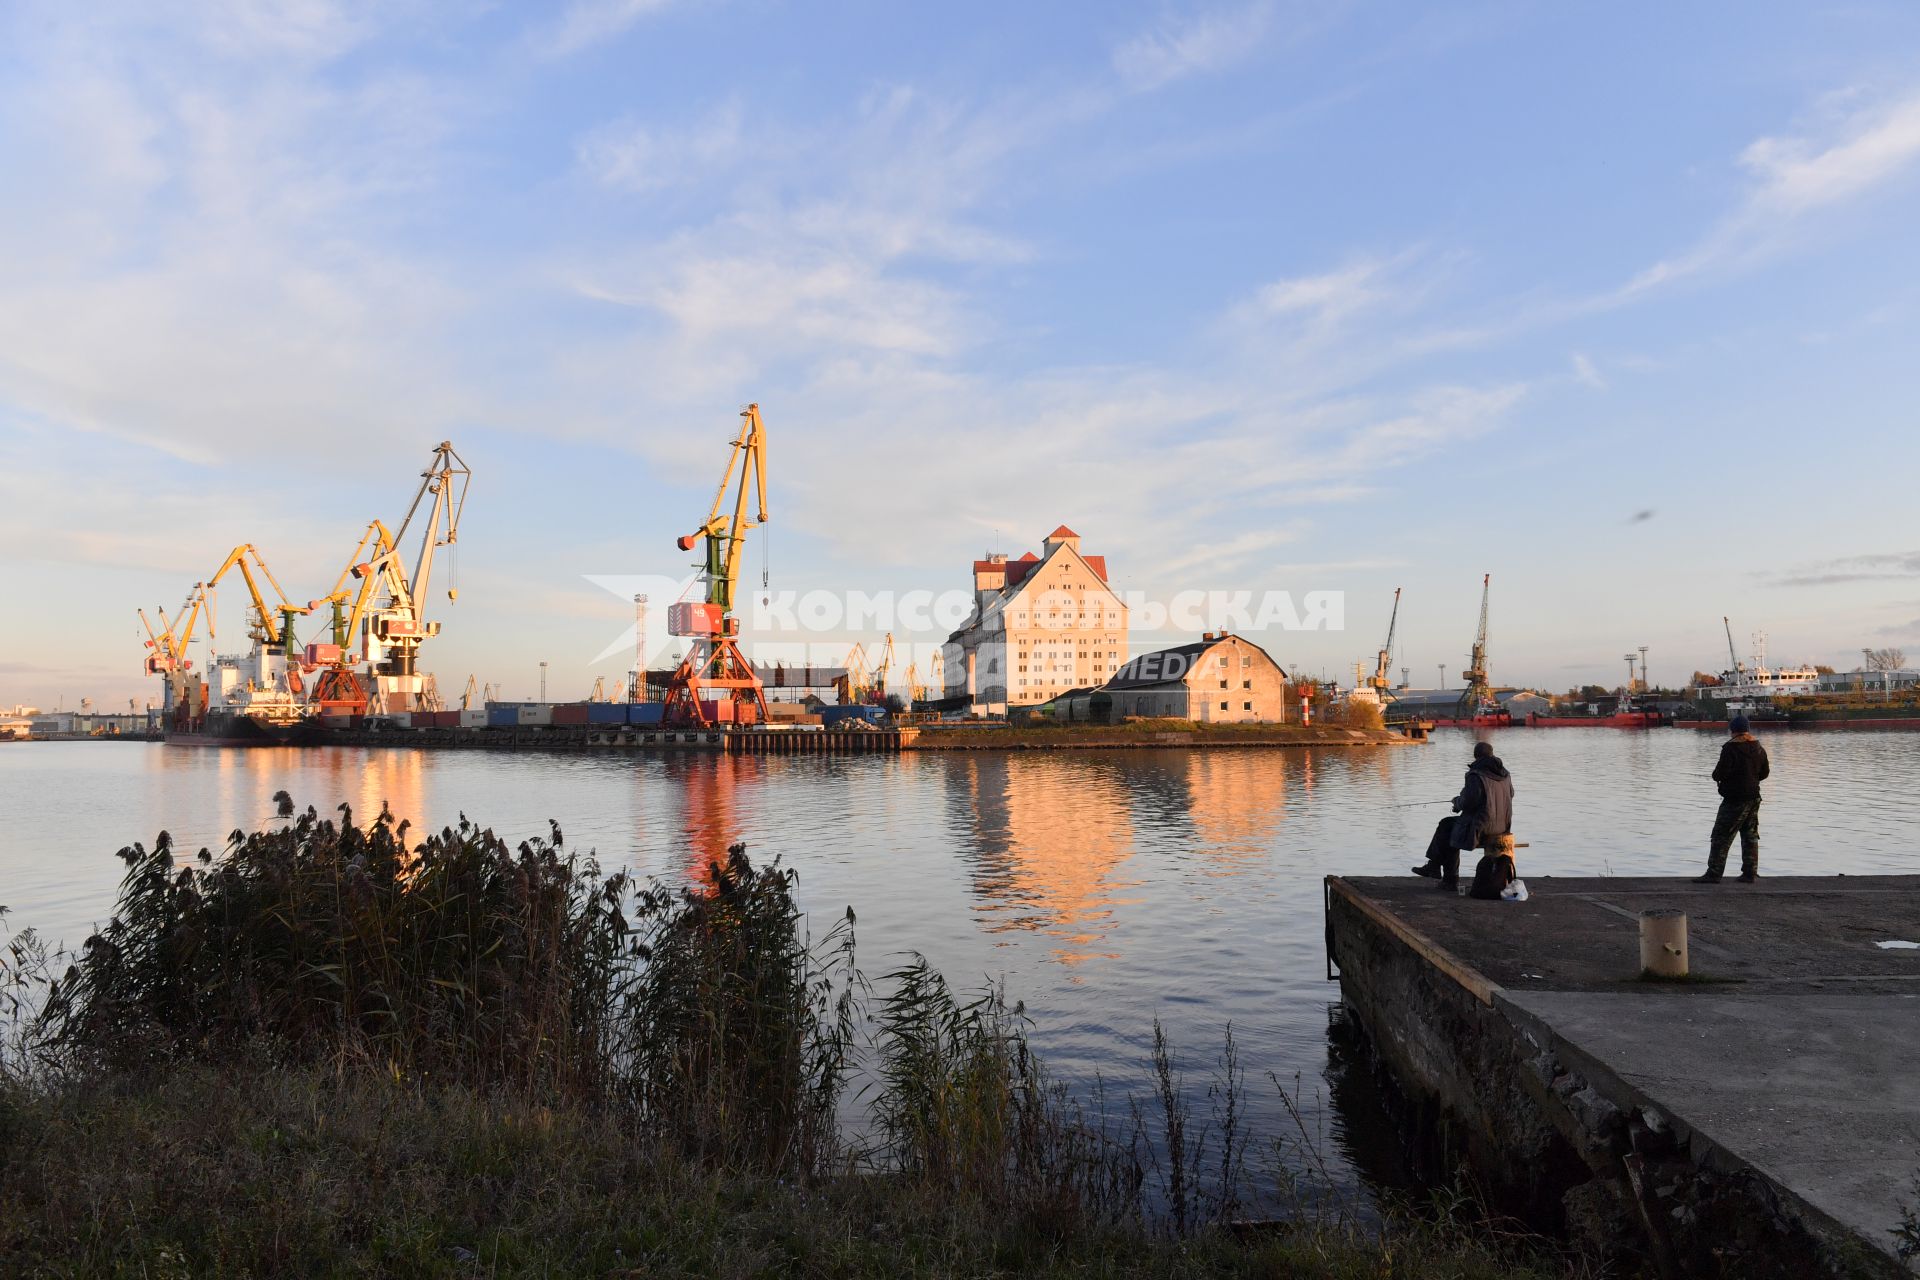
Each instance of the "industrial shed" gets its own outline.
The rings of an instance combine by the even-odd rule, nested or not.
[[[1111,717],[1175,718],[1214,723],[1252,722],[1279,723],[1286,721],[1286,673],[1260,646],[1230,633],[1206,633],[1199,641],[1139,656],[1126,663],[1102,691],[1111,696]]]

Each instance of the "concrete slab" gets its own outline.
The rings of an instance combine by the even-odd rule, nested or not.
[[[1885,1248],[1904,1204],[1917,1206],[1914,1181],[1920,1161],[1920,993],[1866,994],[1843,992],[1749,994],[1698,990],[1682,1001],[1665,992],[1626,994],[1577,991],[1505,993],[1514,1005],[1542,1021],[1558,1039],[1599,1063],[1691,1130],[1753,1167],[1832,1218]]]
[[[1526,903],[1482,902],[1440,892],[1432,881],[1409,877],[1329,878],[1329,938],[1350,1003],[1355,1001],[1399,1074],[1503,1143],[1529,1140],[1538,1130],[1501,1117],[1515,1107],[1552,1120],[1598,1172],[1626,1159],[1618,1119],[1665,1115],[1700,1172],[1698,1197],[1650,1203],[1673,1247],[1694,1261],[1717,1254],[1722,1233],[1788,1202],[1815,1238],[1852,1237],[1894,1269],[1892,1232],[1905,1208],[1920,1206],[1920,948],[1879,946],[1920,941],[1920,876],[1787,877],[1699,886],[1684,878],[1533,878]],[[1639,977],[1639,913],[1675,907],[1688,915],[1692,981],[1651,983]],[[1762,1233],[1733,1245],[1743,1266],[1793,1275],[1812,1254],[1787,1255],[1804,1236]],[[1750,1170],[1778,1191],[1727,1217],[1712,1172],[1737,1175]],[[1678,1201],[1721,1215],[1690,1228]],[[1591,1090],[1608,1105],[1597,1109],[1581,1101]],[[1668,1169],[1667,1194],[1686,1192]]]
[[[1598,878],[1526,877],[1533,896],[1526,903],[1486,902],[1444,894],[1430,881],[1410,876],[1344,878],[1346,884],[1499,986],[1511,990],[1646,990],[1638,978],[1638,917],[1646,908],[1673,907],[1687,912],[1693,972],[1708,981],[1674,989],[1692,995],[1715,982],[1782,988],[1920,992],[1920,950],[1882,950],[1878,941],[1920,941],[1920,876],[1769,877],[1752,886],[1727,881],[1707,887],[1679,878]]]

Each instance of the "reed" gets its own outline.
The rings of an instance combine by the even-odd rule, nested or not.
[[[815,944],[795,903],[791,870],[753,864],[736,844],[699,891],[637,885],[567,851],[560,830],[513,847],[465,819],[415,844],[386,812],[363,828],[308,811],[179,865],[169,837],[120,851],[127,868],[114,918],[67,963],[21,933],[0,950],[0,1172],[0,1257],[28,1271],[56,1274],[973,1274],[1015,1272],[1181,1276],[1248,1270],[1269,1274],[1511,1277],[1565,1273],[1535,1247],[1414,1220],[1377,1232],[1345,1219],[1294,1220],[1249,1233],[1237,1218],[1251,1201],[1242,1067],[1230,1031],[1198,1123],[1170,1039],[1155,1026],[1153,1098],[1110,1108],[1100,1087],[1087,1105],[1052,1080],[1028,1041],[1026,1012],[995,985],[962,996],[919,955],[870,988],[856,965],[851,911]],[[872,1134],[842,1132],[863,1031],[873,1060],[862,1090]]]

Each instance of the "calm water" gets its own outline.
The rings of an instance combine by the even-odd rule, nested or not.
[[[1230,1021],[1253,1078],[1302,1076],[1310,1115],[1339,1178],[1352,1177],[1352,1131],[1367,1120],[1327,1103],[1333,985],[1325,981],[1320,880],[1325,873],[1405,874],[1459,783],[1470,740],[1443,732],[1427,747],[1295,751],[964,753],[825,759],[596,758],[391,750],[226,750],[129,743],[49,743],[0,746],[0,897],[11,923],[75,944],[112,909],[120,846],[167,828],[186,851],[264,821],[280,788],[325,812],[343,801],[368,818],[381,807],[435,829],[464,813],[514,839],[543,833],[555,817],[572,847],[668,881],[684,881],[735,839],[799,869],[802,900],[825,926],[849,904],[857,911],[862,968],[876,976],[909,949],[924,953],[960,987],[1001,979],[1034,1019],[1036,1040],[1060,1075],[1138,1089],[1154,1017],[1166,1024],[1200,1082]],[[1491,735],[1516,777],[1522,875],[1696,873],[1716,800],[1708,777],[1721,737],[1701,731],[1510,730]],[[1762,870],[1774,874],[1913,871],[1920,734],[1768,735],[1774,771],[1762,817]],[[1270,1095],[1257,1117],[1271,1127],[1282,1119]]]

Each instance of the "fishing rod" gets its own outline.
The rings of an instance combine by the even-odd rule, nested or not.
[[[1404,807],[1419,807],[1433,804],[1446,803],[1452,803],[1455,797],[1448,797],[1412,802],[1398,803],[1386,806],[1395,808]]]

